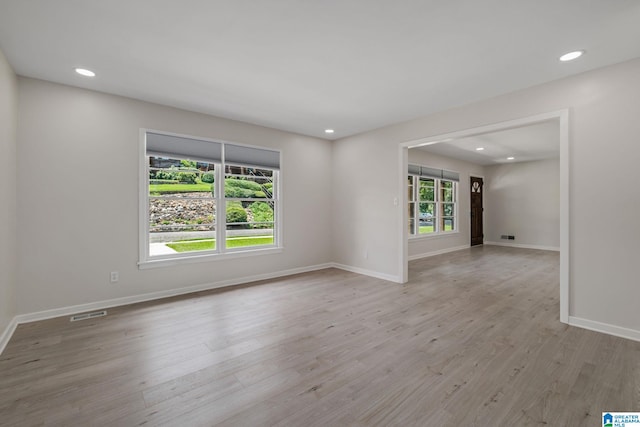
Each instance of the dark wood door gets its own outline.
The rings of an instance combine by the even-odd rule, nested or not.
[[[471,198],[470,202],[471,210],[471,246],[483,244],[483,179],[476,177],[470,177],[470,192]]]

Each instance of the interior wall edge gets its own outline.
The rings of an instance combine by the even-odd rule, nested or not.
[[[4,53],[0,48],[0,197],[2,201],[0,207],[0,331],[4,329],[8,330],[12,328],[12,320],[16,313],[15,304],[17,288],[17,256],[14,250],[18,241],[17,187],[16,189],[18,160],[17,153],[18,101],[18,78],[12,66],[5,57]],[[0,352],[5,342],[5,333],[0,335]]]
[[[0,335],[0,357],[14,333],[18,325],[17,315],[9,322],[9,323],[4,330]]]
[[[388,281],[401,284],[404,283],[402,279],[401,275],[393,275],[379,272],[354,266],[347,265],[339,263],[331,263],[332,267],[346,271],[363,275]]]

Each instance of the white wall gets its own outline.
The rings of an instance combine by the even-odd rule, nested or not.
[[[486,174],[484,195],[485,219],[485,241],[506,244],[522,245],[559,250],[560,244],[560,198],[559,173],[560,169],[559,158],[537,161],[503,164],[484,167]],[[500,235],[514,235],[516,240],[502,240]]]
[[[27,78],[19,78],[18,173],[18,228],[20,232],[17,301],[17,313],[22,314],[69,306],[230,280],[323,264],[330,261],[330,199],[331,142],[129,99]],[[282,192],[284,227],[283,233],[284,249],[283,253],[142,270],[138,270],[138,156],[140,127],[268,147],[282,150]],[[109,271],[120,271],[120,281],[116,284],[109,283]]]
[[[20,230],[15,314],[25,313],[236,278],[325,263],[331,261],[393,279],[403,276],[400,260],[403,206],[400,181],[404,176],[398,156],[400,143],[567,108],[570,112],[570,317],[640,332],[637,303],[640,299],[636,268],[640,230],[637,213],[640,208],[639,182],[640,90],[640,59],[623,63],[337,141],[332,145],[325,141],[109,95],[28,79],[19,79],[17,203],[18,222],[12,220],[12,185],[0,184],[0,195],[9,200],[2,228],[2,279],[11,282],[14,255],[11,251],[12,230]],[[262,257],[203,263],[141,271],[137,269],[138,233],[138,128],[144,127],[283,149],[285,252]],[[15,121],[12,76],[3,60],[0,82],[2,88],[0,117],[2,164],[15,162],[12,125]],[[121,282],[113,286],[108,282],[110,270],[120,270]],[[15,179],[10,165],[1,172],[8,183]],[[0,291],[11,295],[11,284]],[[609,220],[603,218],[603,212],[611,212]],[[594,234],[594,224],[601,225]]]
[[[402,177],[397,147],[401,143],[428,137],[569,108],[570,156],[570,316],[616,327],[640,331],[637,303],[640,299],[637,266],[640,225],[636,215],[640,208],[640,192],[636,189],[640,178],[640,146],[637,142],[640,136],[640,83],[640,59],[631,61],[538,86],[337,141],[334,145],[335,176],[333,205],[334,211],[334,257],[337,262],[401,278],[403,267],[397,258],[401,251],[402,210],[392,203],[393,198],[401,198],[399,181]],[[366,245],[370,248],[368,260],[358,255]],[[603,213],[609,213],[609,220],[603,218]]]
[[[356,137],[347,141],[334,141],[332,155],[333,162],[332,201],[333,211],[332,260],[355,271],[374,275],[391,280],[399,281],[396,268],[398,264],[398,253],[394,251],[399,222],[395,214],[401,214],[401,200],[398,190],[397,148],[395,144],[378,142]]]
[[[408,159],[410,163],[458,172],[460,176],[460,182],[458,186],[458,232],[453,234],[445,234],[434,236],[410,238],[408,247],[410,259],[425,255],[441,252],[470,245],[470,176],[484,176],[484,171],[482,166],[460,160],[434,154],[421,149],[413,148],[408,150]]]
[[[4,55],[0,50],[0,201],[0,338],[15,314],[14,307],[14,290],[16,281],[16,166],[17,92],[17,80],[15,74],[6,60]]]

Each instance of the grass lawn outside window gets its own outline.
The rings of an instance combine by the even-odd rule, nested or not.
[[[164,244],[177,252],[186,252],[207,250],[211,250],[215,249],[215,239],[198,239],[192,240],[164,243]],[[273,244],[273,236],[265,236],[232,237],[226,238],[226,248],[234,248],[261,245],[268,245]]]

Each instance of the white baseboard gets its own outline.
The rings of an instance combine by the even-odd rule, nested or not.
[[[14,317],[9,323],[5,329],[0,335],[0,355],[1,355],[13,334],[18,324],[16,317]]]
[[[361,268],[337,263],[332,263],[331,266],[332,267],[351,272],[372,277],[397,283],[403,283],[401,277],[387,274],[378,272],[371,270]]]
[[[196,292],[249,283],[255,281],[264,280],[319,270],[332,267],[355,273],[378,278],[394,282],[401,283],[400,277],[336,263],[323,264],[258,275],[218,282],[151,293],[72,306],[15,316],[0,335],[0,356],[19,324],[89,311],[106,308],[148,301]],[[576,317],[569,316],[569,325],[640,342],[640,331]],[[432,256],[437,254],[421,254],[427,256]],[[455,250],[463,249],[467,246],[456,249]],[[446,250],[452,252],[454,248]],[[446,252],[436,251],[440,253]]]
[[[484,241],[484,245],[491,245],[509,247],[528,249],[545,250],[550,251],[554,251],[559,252],[561,248],[552,246],[532,245],[523,244],[509,243],[498,242],[488,241]]]
[[[336,268],[385,280],[402,283],[399,277],[359,268],[335,263],[327,263],[316,265],[245,277],[198,285],[124,297],[64,307],[37,312],[18,315],[14,317],[9,325],[0,337],[0,355],[12,336],[18,324],[26,323],[97,310],[160,299],[197,292],[245,284],[257,281],[271,279],[330,268]]]
[[[469,249],[470,245],[460,245],[462,246],[458,246],[439,250],[426,253],[412,255],[408,258],[410,262],[411,261],[418,259],[434,256],[465,249]]]
[[[569,325],[575,326],[597,332],[599,332],[635,341],[640,341],[640,331],[622,327],[599,322],[576,317],[569,316]]]
[[[319,270],[329,268],[333,266],[331,263],[317,265],[245,277],[168,290],[100,301],[48,310],[33,313],[17,315],[14,319],[15,324],[26,323],[36,321],[101,309],[143,302],[208,290],[244,284],[257,281],[270,279]]]

